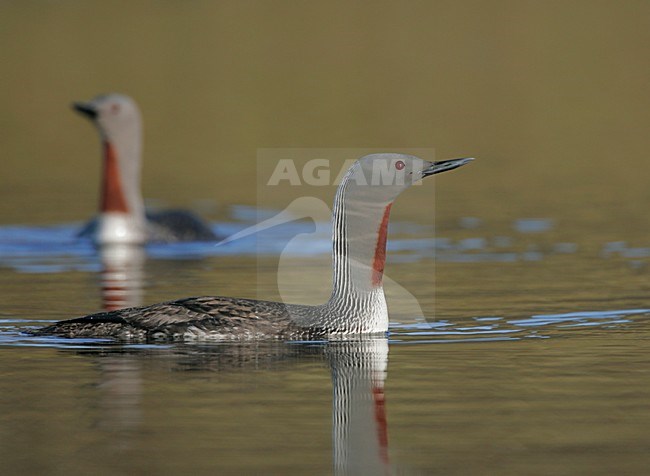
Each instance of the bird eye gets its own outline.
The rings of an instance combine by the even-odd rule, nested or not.
[[[111,111],[111,113],[115,114],[119,113],[120,109],[120,105],[118,104],[112,104],[110,109]]]
[[[400,160],[395,163],[395,168],[398,170],[403,170],[405,168],[405,164],[404,162]]]

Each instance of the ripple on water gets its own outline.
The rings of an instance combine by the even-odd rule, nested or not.
[[[634,318],[640,319],[646,317],[650,317],[650,309],[628,309],[624,310],[588,311],[541,315],[534,315],[528,318],[520,319],[505,319],[497,316],[481,317],[476,317],[459,325],[448,321],[440,321],[428,323],[404,324],[395,323],[391,325],[391,342],[398,343],[418,344],[427,343],[451,343],[515,340],[530,338],[551,338],[562,334],[562,330],[577,327],[595,327],[608,330],[619,329],[623,326],[634,322]]]
[[[547,339],[565,335],[569,328],[582,327],[597,328],[609,331],[619,330],[635,321],[650,317],[650,309],[627,309],[621,310],[590,311],[537,315],[521,319],[507,319],[495,316],[476,317],[459,321],[441,320],[433,322],[420,322],[411,324],[391,323],[389,340],[390,344],[452,344],[489,342],[520,341],[526,339]],[[79,348],[97,348],[103,346],[166,348],[175,344],[122,344],[106,339],[91,339],[87,338],[71,339],[56,337],[38,337],[27,334],[30,330],[38,328],[50,321],[38,321],[10,318],[0,320],[0,347],[45,347],[78,349]]]
[[[578,252],[579,246],[575,243],[531,243],[531,233],[540,233],[554,229],[553,220],[541,219],[517,219],[513,226],[516,232],[527,235],[523,244],[520,235],[509,236],[435,237],[432,226],[401,222],[390,223],[391,238],[387,245],[394,263],[415,262],[433,257],[440,262],[465,263],[503,263],[544,260],[550,254],[563,255]],[[533,315],[516,319],[493,316],[482,316],[455,321],[391,325],[391,343],[450,343],[515,340],[527,338],[547,338],[572,328],[617,329],[650,312],[646,309],[621,309],[623,310],[567,312],[559,314]],[[0,226],[0,265],[9,267],[20,273],[52,274],[76,271],[99,273],[103,268],[97,251],[88,240],[77,238],[81,223],[50,226]],[[146,248],[147,258],[169,260],[215,256],[241,256],[280,255],[291,258],[327,255],[331,252],[330,223],[295,219],[223,244],[199,243],[150,244]],[[106,345],[104,341],[81,342],[57,339],[37,339],[20,333],[21,329],[35,323],[9,318],[0,321],[0,345],[36,345],[41,346]],[[230,221],[213,223],[214,230],[221,235],[230,235],[251,229],[258,220],[273,217],[276,211],[234,206]],[[603,245],[600,254],[601,260],[614,257],[643,259],[650,256],[649,248],[628,246],[625,241],[612,241]],[[485,226],[480,219],[468,218],[460,223],[462,229],[476,231]],[[640,270],[644,261],[639,261]]]
[[[149,258],[168,260],[222,256],[266,256],[301,257],[324,256],[331,254],[331,227],[328,221],[297,220],[276,210],[267,210],[245,206],[232,206],[229,220],[213,223],[211,228],[220,236],[239,235],[238,239],[213,243],[196,243],[151,244],[146,247],[146,253]],[[391,238],[388,243],[391,259],[397,262],[412,262],[433,257],[440,262],[461,263],[506,263],[544,260],[547,256],[573,254],[581,248],[577,243],[567,242],[548,243],[542,234],[555,229],[554,221],[547,218],[524,218],[513,221],[514,236],[501,235],[489,236],[462,236],[454,239],[437,235],[432,225],[393,221],[390,225]],[[49,226],[0,226],[0,263],[23,273],[54,273],[76,270],[90,272],[98,272],[97,252],[89,240],[76,237],[83,223],[73,223]],[[619,257],[634,261],[630,265],[642,269],[643,261],[650,257],[650,248],[641,246],[631,247],[623,240],[603,244],[600,254],[601,258]],[[485,228],[483,220],[473,217],[460,219],[460,229],[477,231]],[[261,221],[271,219],[273,226],[256,226]],[[531,243],[531,235],[540,242]]]

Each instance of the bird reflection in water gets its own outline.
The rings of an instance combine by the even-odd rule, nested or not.
[[[101,278],[102,305],[105,310],[109,311],[141,305],[143,300],[143,286],[145,251],[142,246],[125,244],[102,245],[99,250],[102,265]]]
[[[135,432],[142,423],[142,396],[146,390],[143,381],[143,362],[159,361],[167,368],[176,371],[209,371],[222,373],[251,371],[253,376],[262,369],[272,372],[286,371],[288,366],[324,356],[330,368],[332,380],[332,421],[333,469],[336,476],[355,475],[386,475],[392,472],[389,460],[387,421],[385,407],[384,384],[387,373],[388,343],[386,338],[308,344],[261,343],[208,346],[182,346],[151,352],[134,350],[96,353],[84,351],[99,357],[98,363],[101,369],[100,396],[102,411],[100,427],[110,427],[113,434],[119,435],[123,444],[134,444]]]
[[[111,439],[113,448],[124,449],[132,445],[143,418],[141,404],[143,392],[143,383],[140,363],[136,356],[125,354],[117,354],[104,357],[101,361],[101,380],[98,386],[100,393],[99,404],[102,410],[101,418],[98,422],[98,427],[105,431],[118,435],[120,437]]]
[[[339,476],[348,475],[377,475],[390,473],[388,454],[388,437],[385,407],[384,382],[386,377],[388,358],[388,343],[386,339],[370,339],[357,342],[330,342],[326,348],[326,355],[331,368],[333,391],[333,459],[335,474]]]

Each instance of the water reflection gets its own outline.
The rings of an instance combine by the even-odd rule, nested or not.
[[[97,426],[104,431],[114,433],[116,437],[111,439],[111,445],[116,448],[127,448],[132,442],[133,436],[141,426],[143,412],[142,408],[143,382],[140,363],[136,356],[120,354],[105,357],[101,361],[101,374],[98,388],[100,392],[99,405],[101,409],[100,416]]]
[[[331,232],[327,204],[311,197],[303,197],[298,205],[292,204],[283,212],[241,206],[233,208],[230,220],[213,223],[213,232],[231,237],[219,243],[185,242],[166,244],[155,243],[147,246],[147,256],[155,259],[202,258],[220,256],[274,256],[281,255],[285,258],[299,258],[331,254]],[[460,235],[455,231],[448,231],[456,237],[435,236],[433,226],[404,222],[390,223],[390,239],[387,246],[393,262],[411,262],[434,257],[441,262],[505,262],[538,261],[551,255],[576,253],[584,247],[580,243],[548,241],[558,238],[548,233],[567,230],[557,230],[553,219],[545,218],[523,218],[515,220],[511,227],[516,235],[504,234],[506,230],[490,228],[480,217],[464,217],[459,220],[457,227],[465,232]],[[29,226],[0,226],[0,264],[25,273],[55,273],[69,270],[96,271],[96,252],[90,241],[77,238],[78,224],[43,227]],[[616,256],[631,259],[647,259],[650,255],[650,248],[642,246],[629,247],[625,241],[603,243],[600,258]],[[305,213],[305,202],[311,206],[312,214]],[[476,236],[466,236],[470,232]]]
[[[336,342],[313,344],[254,344],[212,345],[198,346],[186,345],[164,348],[104,348],[100,351],[87,349],[78,353],[96,358],[99,367],[98,398],[99,414],[96,426],[111,435],[111,445],[121,449],[131,446],[143,426],[144,400],[147,384],[143,376],[149,371],[143,368],[153,359],[157,367],[162,366],[173,373],[206,371],[224,374],[234,371],[252,377],[261,369],[279,372],[286,366],[292,367],[306,360],[325,358],[330,368],[332,381],[332,438],[334,475],[374,475],[390,473],[387,422],[385,407],[384,384],[387,375],[388,341],[383,338],[351,342]]]
[[[628,345],[646,336],[650,308],[526,315],[518,319],[493,315],[391,328],[391,345],[398,358],[392,370],[397,383],[387,396],[392,419],[386,417],[384,383],[387,376],[388,346],[384,339],[355,342],[306,343],[254,342],[243,344],[120,345],[95,339],[39,338],[16,333],[26,323],[1,319],[0,345],[15,352],[5,352],[7,388],[17,388],[26,405],[13,404],[5,414],[16,414],[14,428],[27,421],[26,438],[43,433],[51,440],[62,441],[57,464],[73,461],[78,454],[91,454],[90,469],[129,474],[147,465],[148,473],[182,472],[181,465],[202,474],[286,474],[296,472],[315,474],[403,474],[402,464],[426,465],[429,474],[445,474],[472,459],[471,467],[480,468],[485,459],[492,456],[493,427],[507,439],[499,452],[512,451],[522,468],[531,457],[539,462],[558,455],[555,446],[541,455],[521,448],[518,438],[506,438],[514,427],[530,433],[530,420],[545,430],[541,433],[564,435],[563,421],[568,417],[572,426],[617,401],[611,411],[642,406],[639,385],[634,392],[611,393],[611,388],[627,388],[639,380],[643,359],[638,350],[628,351]],[[589,429],[569,435],[569,444],[583,445],[593,432],[607,451],[618,451],[620,444],[596,418]],[[55,408],[72,408],[52,425],[42,425]],[[617,428],[636,442],[644,436],[619,421]],[[437,432],[430,433],[441,413],[454,415]],[[531,447],[545,446],[536,432],[526,434]],[[62,427],[73,428],[77,439],[60,438]],[[43,443],[36,454],[40,461],[51,456]],[[599,389],[584,399],[580,396],[585,389]],[[43,392],[48,393],[47,406],[41,406]],[[566,453],[571,462],[583,454]],[[522,415],[521,401],[531,408]],[[601,386],[605,375],[612,385]],[[156,454],[155,462],[143,454]],[[98,442],[89,449],[85,441]],[[393,432],[389,442],[388,421]],[[493,410],[483,412],[486,403]]]
[[[521,233],[539,233],[548,231],[552,229],[554,225],[553,220],[548,219],[544,218],[523,218],[514,221],[513,226],[515,230]]]
[[[376,475],[389,473],[388,437],[385,407],[384,382],[386,377],[388,358],[388,343],[386,339],[375,339],[359,342],[330,343],[325,350],[331,368],[333,391],[333,409],[332,413],[333,429],[333,462],[336,475]]]
[[[101,275],[101,291],[103,308],[108,311],[141,305],[143,301],[143,291],[144,265],[146,257],[144,248],[136,245],[122,244],[113,244],[100,247],[99,252],[102,266]]]

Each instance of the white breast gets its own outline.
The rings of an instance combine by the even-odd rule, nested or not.
[[[98,218],[98,227],[95,242],[98,244],[119,243],[124,244],[141,244],[146,241],[147,235],[145,225],[136,218],[129,214],[123,213],[114,213],[110,212],[101,214]]]

